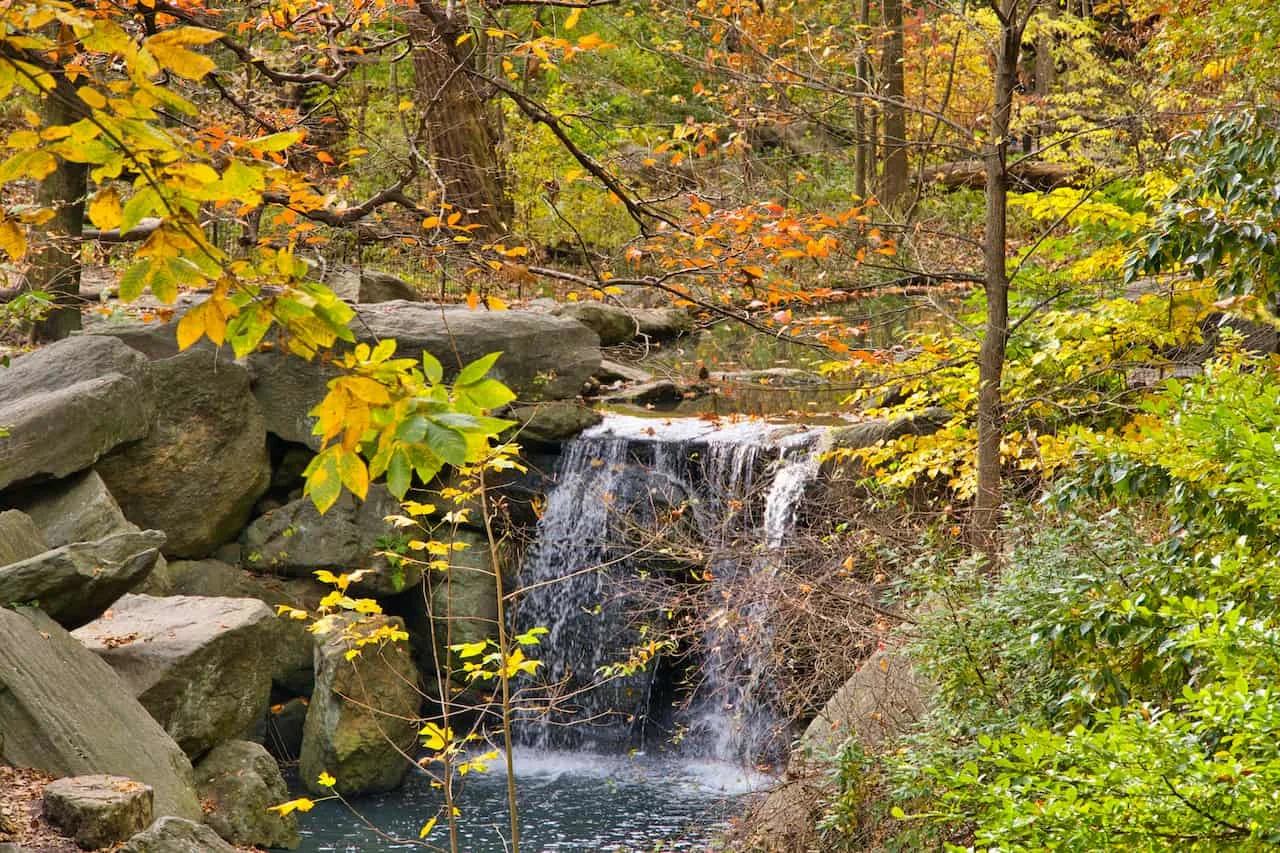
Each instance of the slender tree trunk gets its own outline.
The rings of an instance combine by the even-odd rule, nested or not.
[[[1045,97],[1051,94],[1056,78],[1056,60],[1053,53],[1054,37],[1049,33],[1043,32],[1038,35],[1036,42],[1035,77],[1035,91],[1038,96]],[[1050,20],[1058,17],[1058,8],[1056,0],[1051,0],[1045,4],[1045,13]]]
[[[856,63],[855,100],[854,122],[855,126],[855,191],[860,201],[867,199],[868,177],[868,169],[870,161],[870,149],[865,100],[858,96],[870,91],[870,65],[867,49],[866,34],[869,28],[870,8],[869,0],[859,0],[858,15],[860,46]]]
[[[33,339],[48,341],[63,339],[81,327],[79,296],[81,273],[80,252],[87,183],[87,165],[59,159],[57,168],[41,182],[38,193],[39,204],[54,209],[55,215],[43,227],[46,244],[36,257],[27,275],[27,289],[49,292],[54,298],[55,306],[32,330]],[[42,127],[71,125],[82,117],[83,109],[74,88],[59,71],[55,71],[56,86],[42,102]]]
[[[987,313],[979,360],[977,486],[972,521],[975,546],[987,556],[989,570],[998,570],[1000,547],[999,526],[1002,501],[1002,470],[1000,452],[1003,435],[1003,415],[1001,384],[1008,337],[1009,280],[1006,261],[1007,191],[1007,149],[1022,30],[1019,20],[1019,0],[1008,0],[996,8],[1003,18],[996,62],[990,137],[987,141],[984,162],[986,169],[986,216],[984,246],[984,267]]]
[[[884,0],[883,11],[887,36],[883,57],[886,103],[884,110],[884,138],[885,156],[881,188],[881,202],[889,207],[895,205],[906,193],[908,177],[906,134],[905,86],[903,62],[904,41],[902,0]]]
[[[442,10],[408,16],[414,47],[413,59],[417,105],[425,119],[426,144],[443,192],[442,201],[465,213],[465,222],[483,224],[491,236],[505,232],[514,216],[501,161],[498,127],[482,90],[467,69],[473,58],[466,52],[469,46],[474,50],[474,38],[459,47],[457,41],[467,28],[452,23]]]

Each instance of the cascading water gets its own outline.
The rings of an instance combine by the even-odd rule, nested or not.
[[[660,723],[684,730],[680,750],[689,755],[754,761],[778,732],[759,682],[769,651],[761,603],[739,602],[731,592],[754,576],[775,571],[770,555],[788,537],[805,487],[817,474],[813,430],[746,420],[724,423],[694,419],[658,419],[611,415],[567,446],[532,547],[522,568],[518,628],[546,627],[543,676],[568,697],[539,722],[521,727],[522,740],[531,745],[643,749],[650,726]],[[696,687],[677,713],[655,699],[669,694],[654,676],[663,666],[654,661],[642,672],[605,680],[595,677],[598,669],[622,660],[666,614],[646,608],[625,590],[662,569],[645,540],[687,541],[712,579],[707,593],[715,603],[706,625]],[[759,494],[770,465],[774,467],[765,496]]]

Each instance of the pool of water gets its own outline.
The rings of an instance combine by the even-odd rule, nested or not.
[[[517,751],[516,770],[521,828],[521,849],[526,853],[647,853],[654,851],[707,851],[729,820],[746,806],[746,797],[769,786],[771,778],[728,763],[687,761],[645,756],[604,756],[582,753]],[[448,832],[442,819],[424,842],[417,839],[420,828],[440,809],[442,798],[423,775],[414,775],[401,790],[351,802],[358,815],[338,801],[323,802],[299,818],[301,853],[357,853],[401,850],[448,849]],[[468,775],[457,802],[461,811],[458,849],[472,853],[506,853],[510,848],[505,774],[500,761],[488,773]]]

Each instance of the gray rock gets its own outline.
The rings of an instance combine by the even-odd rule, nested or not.
[[[570,401],[550,401],[533,405],[516,407],[507,414],[509,418],[520,422],[515,438],[520,443],[537,442],[545,444],[562,442],[601,422],[603,416],[600,412],[578,403]]]
[[[64,627],[75,628],[97,618],[115,601],[143,580],[155,564],[164,541],[164,533],[152,530],[133,533],[119,533],[94,542],[78,542],[49,551],[18,563],[0,567],[0,603],[37,603],[43,611]]]
[[[47,542],[33,519],[25,513],[15,510],[0,511],[0,567],[28,559],[44,552],[49,548]]]
[[[682,396],[682,391],[676,383],[668,380],[657,380],[652,382],[637,385],[612,392],[601,398],[606,403],[640,405],[651,403],[659,403],[678,402]]]
[[[326,282],[327,286],[340,298],[349,302],[363,304],[371,304],[399,300],[414,302],[424,302],[424,297],[414,286],[395,276],[387,273],[349,268],[333,271]]]
[[[332,588],[313,579],[293,579],[256,575],[216,560],[174,561],[163,568],[156,568],[134,592],[156,596],[202,596],[259,599],[275,613],[278,605],[283,605],[315,612],[320,600]],[[274,619],[266,642],[273,684],[295,695],[309,695],[314,685],[313,664],[315,637],[307,628],[307,622],[279,616]]]
[[[655,379],[652,374],[637,367],[608,359],[604,359],[595,375],[601,382],[608,383],[619,381],[637,383],[646,383],[651,382]]]
[[[503,352],[491,374],[505,383],[523,400],[576,398],[586,380],[597,370],[600,359],[598,335],[576,321],[529,311],[472,311],[465,308],[442,308],[395,300],[371,306],[360,306],[351,327],[361,341],[372,342],[390,337],[398,340],[396,356],[416,359],[427,350],[443,363],[447,380],[451,380],[464,365],[494,351]],[[336,368],[309,363],[285,353],[272,351],[253,353],[248,359],[254,374],[254,392],[262,406],[269,431],[287,440],[317,448],[319,439],[311,433],[314,421],[307,413],[323,399],[328,381],[339,373]]]
[[[632,316],[637,325],[639,336],[656,341],[669,340],[691,332],[694,328],[693,318],[686,309],[679,307],[633,309]]]
[[[483,533],[459,527],[454,529],[451,542],[466,545],[463,549],[450,552],[448,572],[432,571],[427,576],[427,596],[420,590],[410,591],[387,603],[388,610],[402,617],[409,635],[418,665],[425,672],[434,670],[436,661],[450,655],[447,645],[497,639],[496,577],[487,539]],[[498,555],[503,562],[508,556],[504,547]],[[453,666],[461,671],[462,663],[454,660]]]
[[[145,710],[115,672],[44,613],[28,608],[0,612],[0,758],[11,765],[36,768],[59,777],[106,773],[134,779],[153,787],[156,813],[200,819],[201,811],[194,791],[191,766],[187,757]]]
[[[190,757],[197,758],[218,744],[237,737],[258,720],[269,701],[271,663],[269,656],[275,628],[273,612],[257,599],[180,596],[164,598],[128,594],[100,619],[77,630],[73,635],[109,664],[132,690],[141,703]]]
[[[344,570],[365,569],[371,570],[352,588],[361,594],[378,596],[397,593],[417,583],[421,577],[421,568],[415,565],[392,566],[385,558],[373,556],[375,552],[387,548],[398,536],[396,529],[383,519],[402,510],[399,503],[380,483],[370,487],[365,501],[360,501],[346,491],[324,515],[320,515],[309,498],[302,498],[262,515],[245,530],[242,541],[245,565],[256,570],[277,572],[296,577],[310,577],[316,569]]]
[[[206,824],[225,840],[235,845],[293,849],[300,844],[296,814],[281,816],[269,811],[270,807],[289,800],[289,793],[276,761],[261,745],[245,741],[232,741],[213,748],[195,768],[197,789],[202,802],[206,805]]]
[[[118,375],[136,375],[145,370],[146,359],[118,341],[108,338],[85,336],[70,338],[56,342],[15,359],[8,368],[0,368],[0,405],[27,399],[32,393],[64,389],[114,373]],[[129,400],[130,405],[137,407],[148,402],[142,399]]]
[[[120,849],[120,853],[236,853],[236,849],[222,839],[209,827],[196,822],[175,817],[162,817],[141,833],[136,834]]]
[[[54,548],[76,542],[83,542],[101,539],[117,533],[138,531],[138,527],[127,519],[99,475],[94,471],[87,471],[64,479],[38,485],[6,498],[10,504],[28,514],[40,529],[49,546]]]
[[[745,383],[783,387],[808,386],[826,384],[827,380],[823,376],[799,368],[773,367],[764,369],[727,372],[719,371],[710,373],[710,379],[717,382]]]
[[[858,449],[872,446],[881,441],[888,442],[909,435],[931,435],[947,424],[954,417],[948,410],[938,407],[933,407],[913,416],[905,416],[893,419],[879,418],[828,431],[820,441],[818,449],[823,455],[822,474],[828,478],[840,475],[847,464],[838,457],[831,455],[833,451]],[[855,471],[853,476],[861,476]]]
[[[97,470],[129,519],[143,526],[164,530],[169,538],[164,550],[167,556],[204,557],[233,537],[243,527],[256,500],[266,491],[271,477],[263,416],[249,389],[249,374],[236,364],[214,361],[207,352],[190,351],[152,364],[159,415],[148,438],[110,453],[98,463]]]
[[[107,775],[94,775],[62,778],[49,783],[44,789],[43,810],[48,822],[73,837],[81,848],[88,850],[106,847],[125,841],[151,824],[154,818],[153,791],[151,787],[126,777]]]
[[[122,444],[143,438],[150,430],[153,411],[148,383],[142,378],[114,373],[108,374],[54,390],[40,390],[36,386],[23,398],[0,404],[0,421],[9,433],[0,439],[0,488],[28,480],[63,477],[92,466],[101,456]]]
[[[336,790],[345,796],[390,791],[401,784],[410,763],[403,754],[413,746],[419,726],[416,722],[422,698],[418,688],[419,676],[405,643],[369,644],[349,662],[345,657],[352,644],[343,634],[358,622],[351,618],[334,617],[334,628],[316,651],[316,687],[307,711],[300,760],[300,773],[303,784],[317,793],[328,793],[315,782],[323,771],[337,778]],[[385,625],[401,626],[400,620],[381,616],[359,620],[360,630],[372,630]]]
[[[637,323],[626,309],[601,302],[587,301],[562,304],[552,311],[553,315],[566,317],[576,320],[596,332],[602,346],[611,346],[629,341],[636,337],[638,329]]]

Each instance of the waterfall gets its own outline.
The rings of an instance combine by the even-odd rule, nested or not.
[[[613,415],[567,444],[533,544],[521,569],[517,629],[544,626],[542,678],[568,696],[548,715],[520,727],[523,741],[540,746],[581,746],[608,750],[654,747],[671,726],[685,730],[679,749],[702,756],[753,759],[771,738],[775,724],[758,681],[769,653],[761,604],[736,601],[732,591],[753,576],[775,570],[770,554],[787,539],[806,485],[816,476],[815,430],[745,420],[723,423],[690,418],[660,419]],[[666,613],[636,595],[637,581],[660,583],[664,557],[645,548],[645,540],[660,534],[695,547],[712,579],[706,589],[712,607],[701,642],[698,683],[680,711],[671,710],[671,661],[653,661],[641,672],[603,681],[595,676],[598,668],[627,659],[628,651],[665,626]]]

